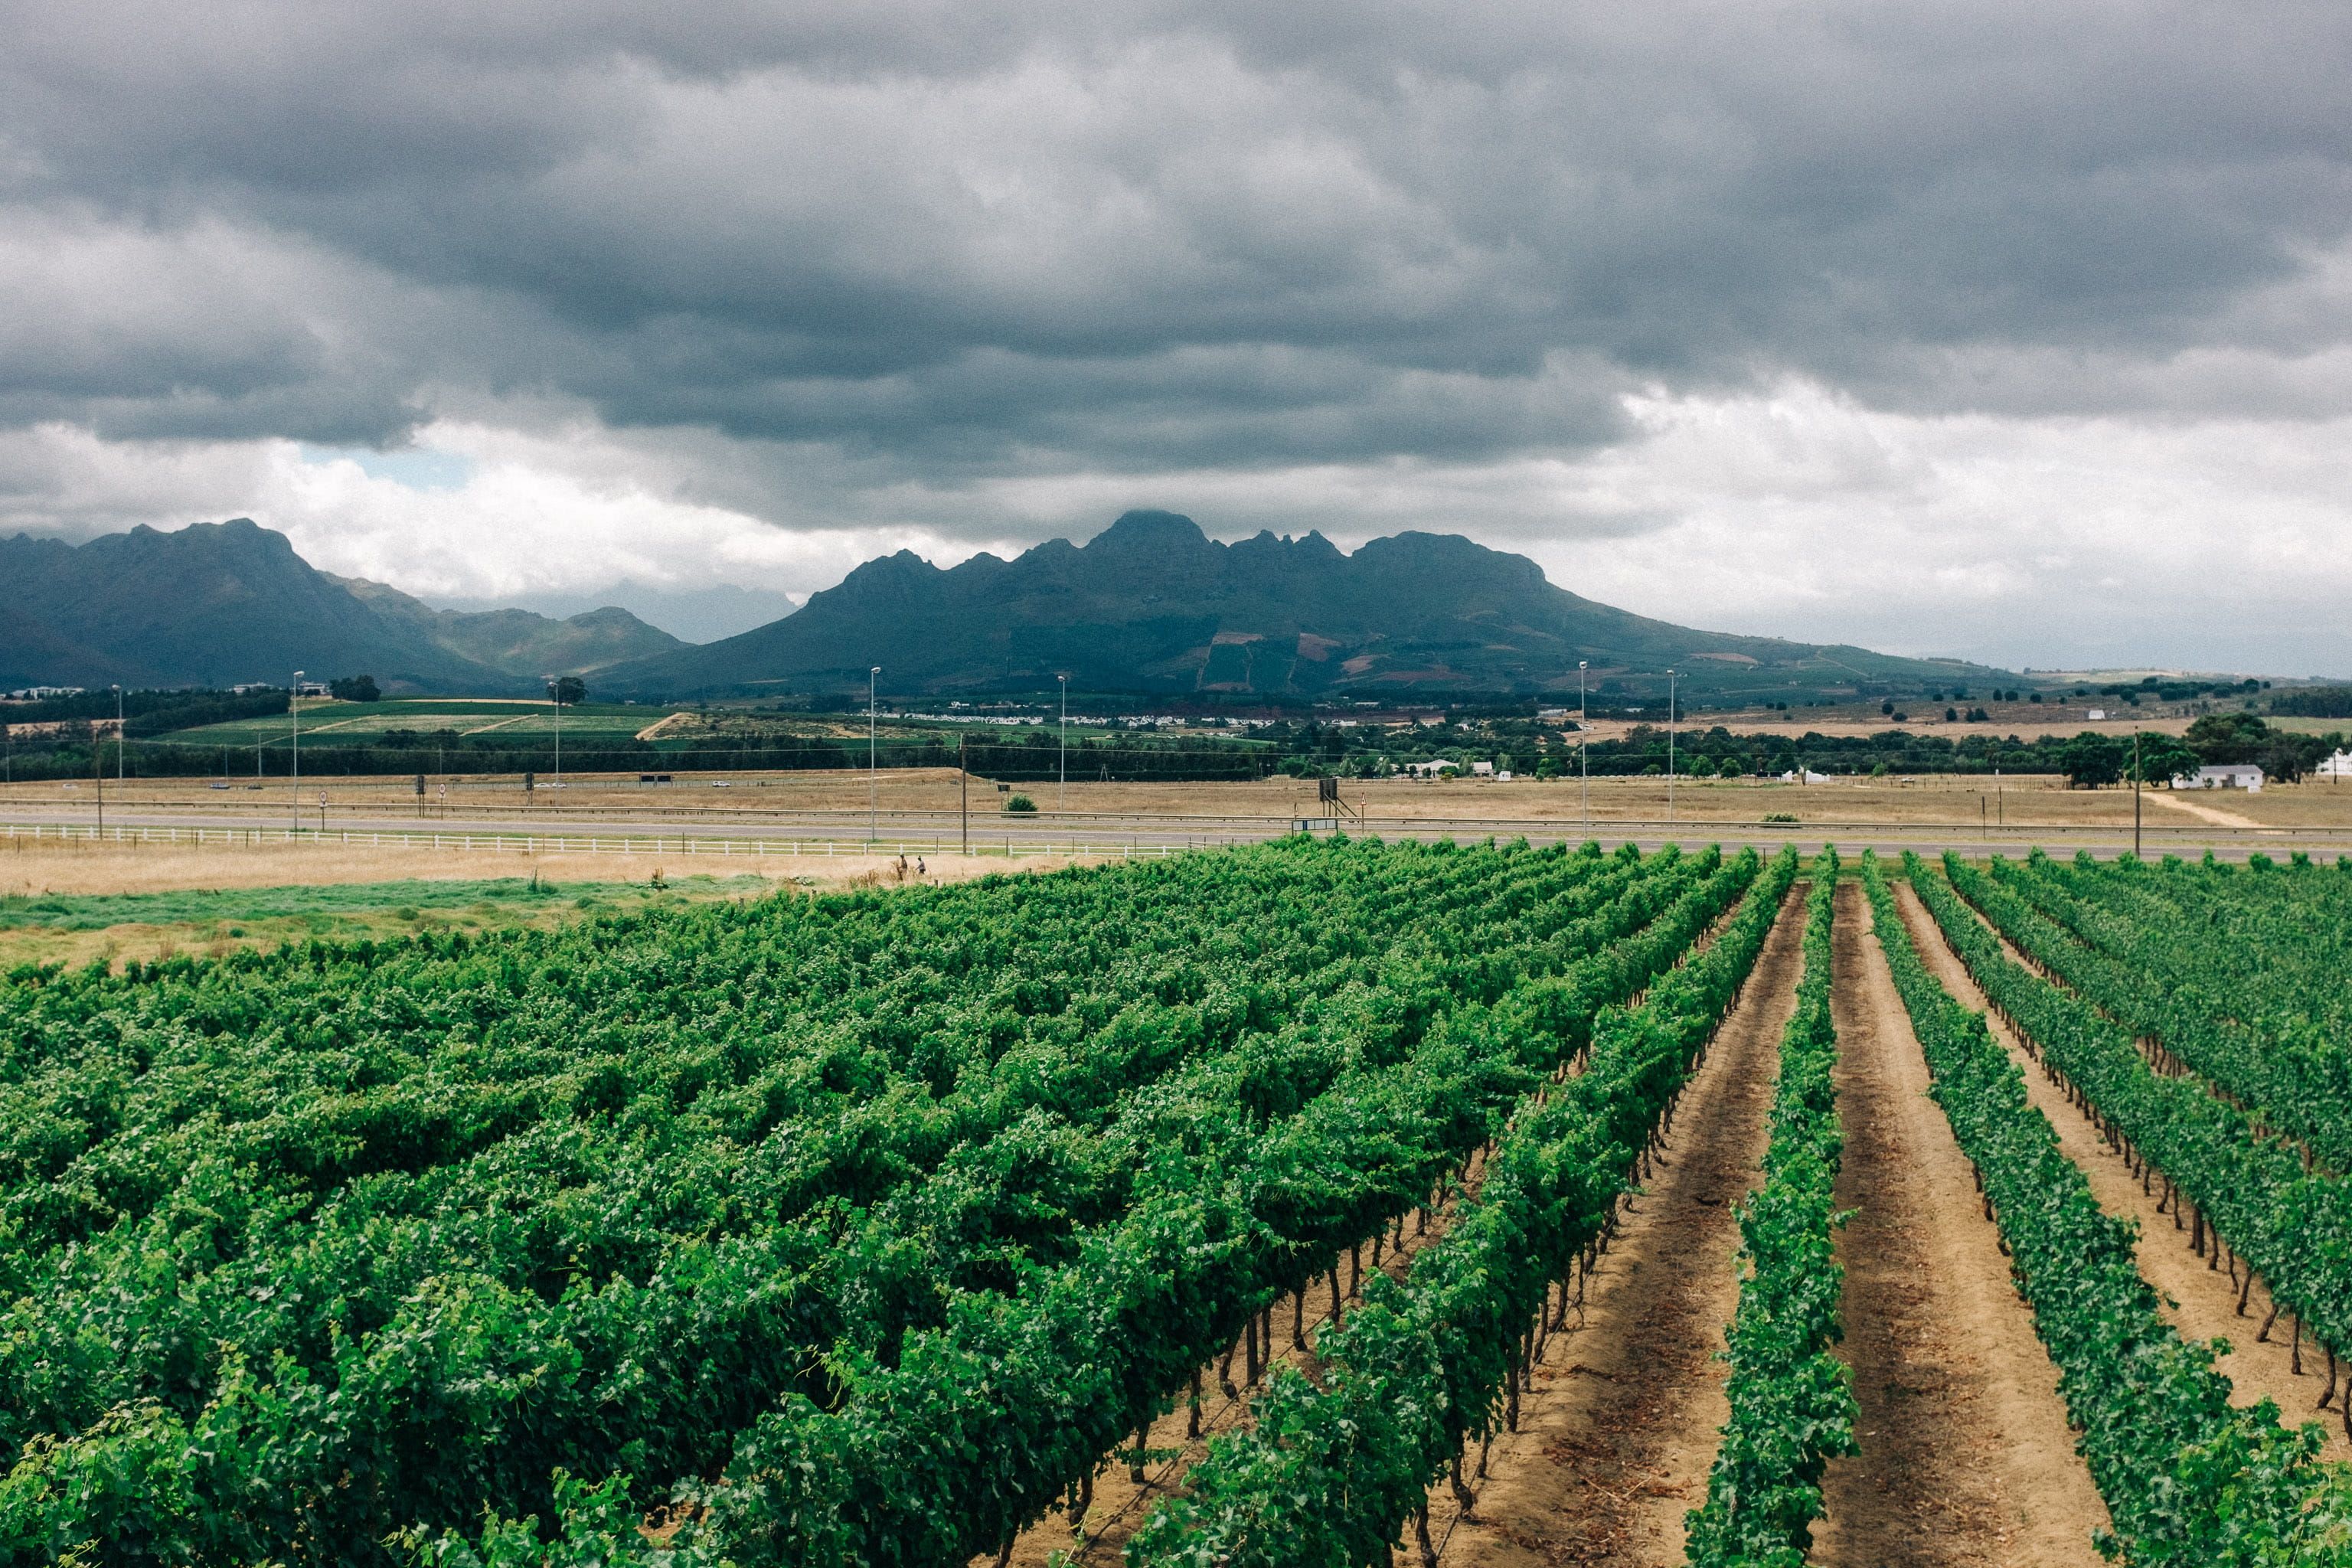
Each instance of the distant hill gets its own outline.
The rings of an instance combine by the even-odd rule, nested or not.
[[[1050,690],[1062,672],[1078,690],[1408,699],[1416,693],[1574,694],[1580,659],[1603,698],[1663,695],[1668,668],[1681,671],[1689,695],[1712,700],[1915,693],[2007,676],[1986,667],[1891,657],[1864,649],[1693,630],[1597,604],[1549,584],[1536,563],[1457,536],[1412,532],[1372,541],[1349,555],[1314,531],[1296,540],[1265,532],[1229,546],[1211,540],[1188,517],[1131,510],[1083,547],[1055,539],[1008,561],[984,553],[944,571],[907,552],[866,563],[791,616],[730,638],[616,666],[602,673],[600,689],[650,697],[864,689],[868,666],[882,665],[886,691],[947,695]]]
[[[414,626],[446,651],[508,675],[529,678],[557,674],[585,674],[614,664],[683,649],[691,646],[615,606],[604,606],[559,620],[518,607],[478,612],[438,610],[388,585],[357,578],[337,578],[330,577],[380,615]]]
[[[439,612],[381,584],[341,581],[302,561],[284,535],[239,519],[164,531],[143,526],[76,545],[23,535],[0,540],[0,685],[223,686],[244,681],[287,682],[298,667],[318,680],[369,673],[390,689],[503,692],[532,689],[542,673],[573,673],[687,646],[620,610],[607,608],[559,622],[524,611]]]

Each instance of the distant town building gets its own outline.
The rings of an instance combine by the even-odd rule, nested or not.
[[[2193,773],[2176,775],[2171,782],[2175,790],[2234,788],[2258,794],[2263,788],[2265,775],[2261,766],[2251,763],[2204,765]]]
[[[1434,779],[1460,772],[1460,764],[1456,762],[1445,759],[1434,759],[1428,761],[1404,763],[1404,771],[1416,778]]]
[[[1493,777],[1496,773],[1496,765],[1490,761],[1474,761],[1470,765],[1470,771],[1473,776],[1483,777]]]
[[[79,687],[48,686],[35,686],[6,692],[5,697],[10,700],[40,700],[84,694],[86,689]]]
[[[1830,782],[1830,775],[1808,770],[1790,771],[1779,775],[1780,782],[1819,784]]]
[[[2108,716],[2107,710],[2103,709],[2088,709],[2086,712],[2086,719],[2091,721],[2098,721],[2105,720]]]

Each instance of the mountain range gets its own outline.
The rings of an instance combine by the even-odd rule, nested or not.
[[[163,531],[144,526],[77,545],[24,535],[0,541],[0,685],[205,685],[372,674],[389,690],[523,692],[548,673],[583,673],[600,697],[863,696],[869,667],[881,665],[889,695],[961,697],[1051,691],[1063,675],[1078,692],[1394,700],[1576,692],[1580,660],[1601,701],[1663,695],[1670,668],[1692,699],[1714,702],[1914,693],[2002,679],[2004,670],[1827,646],[1702,631],[1630,614],[1558,588],[1534,562],[1454,536],[1407,531],[1343,552],[1319,533],[1219,542],[1174,512],[1129,511],[1082,546],[1057,538],[1006,560],[984,552],[944,570],[906,551],[866,563],[788,616],[730,638],[691,646],[611,605],[560,619],[520,609],[437,610],[385,584],[317,571],[281,535],[244,519]]]
[[[285,682],[299,666],[313,679],[371,673],[388,689],[509,693],[534,689],[544,674],[587,673],[608,664],[682,648],[679,640],[611,606],[560,621],[518,609],[468,614],[437,610],[383,584],[331,576],[304,563],[284,535],[241,519],[164,531],[143,526],[76,545],[23,535],[0,540],[0,689],[32,685],[222,686],[247,681]]]
[[[1700,631],[1616,610],[1551,584],[1535,562],[1455,536],[1406,531],[1345,553],[1317,531],[1294,539],[1265,532],[1229,545],[1211,540],[1191,519],[1165,511],[1129,511],[1083,546],[1050,540],[1009,561],[985,552],[943,570],[906,551],[865,563],[791,616],[732,637],[614,666],[598,675],[602,689],[657,697],[864,691],[869,666],[881,665],[885,691],[961,696],[1051,690],[1064,673],[1074,689],[1174,695],[1209,693],[1399,700],[1440,695],[1575,693],[1582,660],[1593,689],[1605,697],[1664,695],[1669,668],[1694,697],[1739,700],[1925,691],[2006,675],[1983,667],[1885,656],[1863,649]]]

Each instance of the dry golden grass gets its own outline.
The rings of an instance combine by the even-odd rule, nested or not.
[[[137,893],[188,889],[529,877],[561,882],[648,883],[657,870],[667,879],[760,877],[770,881],[828,889],[866,884],[867,878],[895,883],[896,857],[856,855],[733,856],[660,854],[516,853],[388,844],[379,847],[273,843],[257,847],[121,843],[72,844],[0,838],[0,894]],[[1008,869],[1006,859],[951,855],[925,858],[929,881],[951,880]],[[1072,863],[1069,857],[1024,857],[1014,864],[1024,870]]]

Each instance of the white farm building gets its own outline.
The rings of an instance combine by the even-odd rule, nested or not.
[[[2176,775],[2171,781],[2174,790],[2187,790],[2233,788],[2258,794],[2263,786],[2264,773],[2261,766],[2252,763],[2204,765],[2192,773]]]

